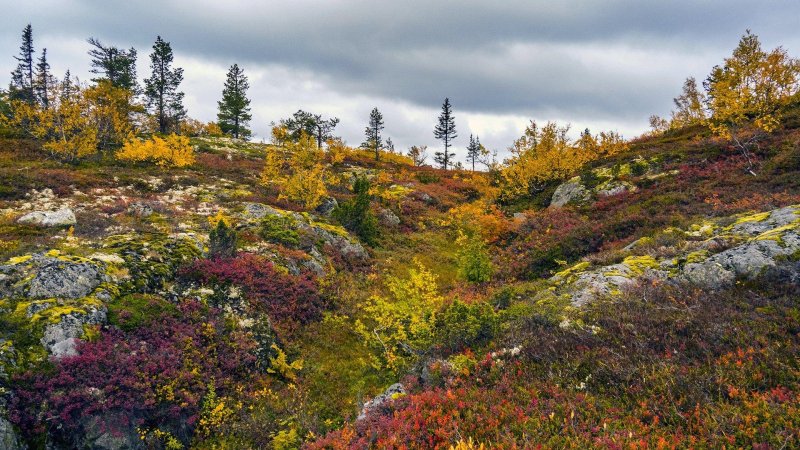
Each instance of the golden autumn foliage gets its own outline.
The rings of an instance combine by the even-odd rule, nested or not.
[[[161,166],[185,167],[194,163],[194,151],[187,137],[171,134],[163,138],[155,136],[148,140],[142,140],[135,138],[130,138],[116,154],[117,158],[121,160],[138,162],[145,161],[151,162]]]
[[[423,266],[421,262],[415,259],[413,267],[409,268],[407,278],[388,277],[386,285],[390,293],[390,298],[377,295],[370,298],[362,307],[370,321],[357,320],[355,330],[369,346],[377,350],[382,357],[372,363],[378,368],[384,367],[394,371],[401,372],[415,356],[417,352],[428,347],[432,341],[435,321],[434,312],[442,306],[444,299],[439,293],[437,283],[437,276]]]
[[[88,117],[97,134],[98,148],[105,149],[121,145],[135,130],[132,118],[135,114],[144,112],[143,106],[134,102],[132,91],[113,86],[108,80],[100,80],[97,84],[84,89],[83,93],[89,106]]]
[[[550,181],[564,178],[574,173],[586,163],[599,158],[616,154],[626,149],[628,145],[617,132],[604,132],[595,137],[586,130],[578,141],[574,142],[568,137],[569,126],[559,126],[553,122],[549,122],[541,128],[532,120],[524,133],[511,147],[512,156],[501,170],[502,196],[506,198],[512,198],[541,190],[544,184]]]
[[[285,127],[279,126],[273,128],[272,133],[275,145],[267,149],[267,153],[261,175],[261,180],[263,184],[277,188],[280,198],[300,203],[307,207],[316,207],[327,194],[327,190],[325,182],[328,174],[323,162],[325,156],[324,151],[318,148],[313,137],[303,133],[297,141],[287,138],[287,131]]]
[[[58,85],[53,91],[48,108],[43,108],[38,105],[19,101],[11,102],[12,115],[8,122],[11,127],[22,129],[33,138],[43,142],[42,147],[56,158],[68,161],[72,161],[95,153],[98,145],[98,132],[93,126],[91,113],[92,105],[85,91],[66,83]]]
[[[117,88],[105,82],[89,87],[81,87],[68,79],[52,87],[48,94],[48,107],[17,101],[11,103],[12,114],[6,121],[12,127],[21,129],[33,138],[42,142],[42,147],[55,157],[67,161],[72,161],[96,153],[98,149],[102,149],[121,144],[134,129],[130,116],[136,108],[130,104],[130,93],[123,89]]]
[[[731,57],[725,59],[724,64],[713,69],[706,82],[708,107],[712,114],[709,126],[715,134],[728,139],[734,139],[738,128],[751,122],[758,128],[769,133],[779,125],[780,119],[779,109],[798,94],[798,82],[800,78],[800,63],[796,58],[791,58],[783,48],[779,47],[769,52],[764,51],[757,36],[748,31],[741,39]]]

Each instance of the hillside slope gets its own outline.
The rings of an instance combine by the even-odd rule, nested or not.
[[[687,128],[634,142],[627,151],[591,162],[572,178],[552,181],[532,195],[504,203],[493,193],[492,174],[444,171],[410,165],[400,156],[374,161],[368,152],[350,151],[342,161],[327,161],[329,198],[313,211],[283,198],[259,180],[268,146],[220,138],[195,138],[196,163],[182,169],[125,163],[106,156],[69,164],[42,158],[35,142],[0,139],[0,276],[0,448],[65,448],[414,448],[635,447],[731,447],[788,448],[800,445],[800,317],[798,283],[800,272],[800,110],[794,108],[756,150],[757,175],[748,174],[743,158],[701,128]],[[351,183],[369,179],[368,207],[377,219],[377,237],[370,243],[336,211],[357,197]],[[215,254],[225,237],[236,243]]]

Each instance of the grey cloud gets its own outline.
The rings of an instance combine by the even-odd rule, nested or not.
[[[266,87],[253,85],[254,104],[266,103],[265,114],[297,110],[304,96],[318,96],[328,100],[303,99],[317,107],[338,106],[351,141],[356,141],[372,104],[393,112],[399,142],[430,139],[428,128],[402,112],[416,108],[418,115],[435,114],[445,95],[452,98],[458,113],[537,118],[565,118],[576,123],[618,123],[622,129],[644,129],[649,113],[666,113],[685,76],[702,77],[731,50],[745,28],[752,28],[768,46],[783,44],[796,55],[800,40],[797,30],[800,3],[792,0],[754,1],[674,1],[632,0],[559,2],[514,0],[496,1],[314,1],[272,2],[233,0],[171,1],[89,0],[66,2],[56,0],[0,1],[5,14],[0,20],[0,81],[11,70],[21,28],[31,21],[39,43],[70,50],[68,60],[60,60],[51,50],[51,58],[84,74],[89,61],[81,42],[91,35],[121,46],[135,46],[142,56],[141,72],[146,68],[146,55],[157,33],[171,41],[177,54],[221,69],[236,61],[253,73],[264,70]],[[225,76],[204,77],[187,71],[187,85],[198,89],[187,93],[206,117],[213,111],[219,88],[210,82]],[[311,80],[316,87],[299,87],[297,92],[277,92],[273,87],[295,86],[293,77]]]

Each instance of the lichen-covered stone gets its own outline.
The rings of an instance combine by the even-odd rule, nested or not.
[[[558,186],[555,191],[551,199],[550,206],[553,207],[562,207],[568,204],[586,202],[590,197],[590,193],[581,182],[580,177],[575,177]]]
[[[88,263],[74,263],[52,258],[42,265],[31,282],[27,294],[28,298],[63,298],[74,299],[84,297],[88,295],[105,280],[102,271],[95,265]]]
[[[601,197],[606,197],[611,196],[618,195],[625,192],[632,192],[637,190],[636,186],[631,183],[625,181],[615,180],[611,180],[597,187],[597,195]]]
[[[338,207],[338,203],[336,199],[332,197],[327,197],[329,198],[323,199],[319,206],[315,210],[315,212],[323,216],[327,217],[331,216],[334,210]]]
[[[244,214],[245,218],[258,219],[262,219],[268,216],[281,216],[280,212],[274,208],[270,206],[258,203],[246,203],[244,206]]]
[[[68,208],[64,208],[54,211],[34,211],[26,214],[18,219],[18,223],[27,224],[45,227],[65,227],[75,225],[77,222],[74,212]]]
[[[401,221],[399,217],[391,210],[386,208],[382,208],[378,214],[378,218],[381,224],[388,227],[394,227],[399,225]]]
[[[0,297],[52,298],[73,299],[85,297],[107,279],[102,266],[88,261],[74,260],[68,257],[52,256],[45,254],[36,254],[29,257],[10,261],[12,263],[0,267]]]
[[[358,420],[365,418],[368,413],[380,407],[397,398],[406,394],[406,391],[404,387],[401,383],[395,383],[387,388],[383,393],[366,402],[363,406],[361,412],[358,417]]]
[[[0,417],[0,450],[21,450],[25,447],[23,447],[19,438],[11,423],[5,417]]]
[[[58,322],[49,324],[45,327],[44,334],[41,340],[42,345],[47,349],[49,353],[55,357],[73,356],[77,354],[76,347],[79,339],[85,336],[85,327],[89,325],[101,325],[106,323],[107,315],[107,309],[103,306],[90,305],[83,311],[73,311],[67,314],[62,315]]]

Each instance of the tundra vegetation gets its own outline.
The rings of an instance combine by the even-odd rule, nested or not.
[[[133,449],[338,448],[799,448],[800,439],[800,63],[780,47],[767,52],[749,30],[732,53],[701,83],[687,78],[670,118],[652,117],[653,131],[629,140],[613,131],[571,133],[568,124],[531,122],[501,162],[471,132],[463,167],[449,98],[431,124],[444,149],[428,161],[425,144],[399,154],[383,135],[384,120],[377,106],[368,119],[364,145],[355,149],[333,134],[339,120],[302,110],[274,125],[269,143],[251,142],[249,84],[243,67],[232,65],[222,90],[217,123],[192,120],[182,103],[183,70],[174,66],[170,42],[157,36],[143,90],[135,72],[137,52],[89,40],[94,80],[53,77],[44,49],[36,56],[32,26],[23,30],[18,66],[0,103],[0,447]]]

